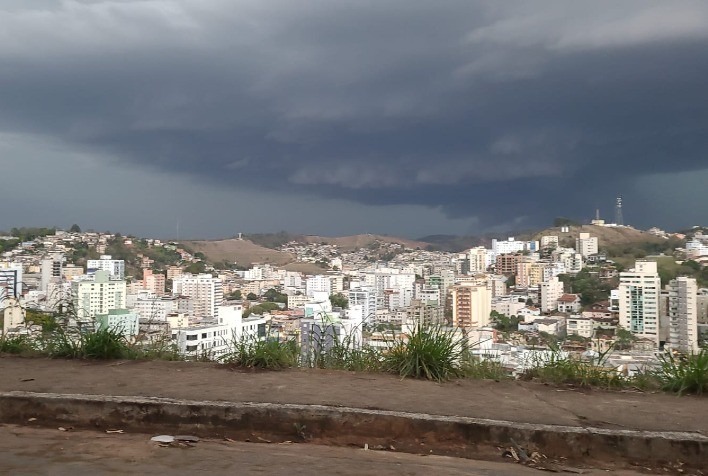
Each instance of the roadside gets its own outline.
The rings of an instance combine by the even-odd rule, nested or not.
[[[444,383],[407,379],[381,374],[323,370],[290,370],[275,372],[254,372],[234,371],[209,363],[151,361],[81,361],[1,357],[0,363],[1,372],[0,391],[17,391],[70,394],[146,396],[202,401],[250,402],[312,404],[491,419],[527,423],[632,430],[696,432],[708,437],[708,398],[633,391],[582,390],[568,387],[556,387],[530,382],[513,381],[461,380]]]
[[[51,475],[55,476],[83,474],[101,475],[150,474],[191,475],[196,474],[231,474],[310,475],[329,474],[352,476],[365,474],[388,475],[422,475],[510,476],[538,475],[538,470],[511,463],[468,460],[434,455],[420,455],[349,448],[328,447],[309,444],[260,444],[211,439],[205,439],[191,445],[162,446],[149,440],[152,435],[104,433],[100,432],[30,428],[12,425],[0,425],[0,473],[10,475]],[[610,467],[583,470],[582,474],[591,475],[609,474]],[[611,474],[622,476],[634,476],[642,473],[626,470],[612,470]]]

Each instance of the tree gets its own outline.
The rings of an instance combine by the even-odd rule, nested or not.
[[[70,227],[69,232],[74,233],[81,233],[81,229],[79,225],[78,224],[74,224]]]
[[[335,293],[337,294],[332,294],[329,298],[331,303],[333,307],[338,307],[344,309],[348,308],[348,298],[341,293]]]
[[[507,316],[496,311],[491,311],[490,316],[494,328],[502,332],[509,332],[518,330],[518,324],[523,320],[516,316]]]
[[[258,298],[259,297],[255,294],[251,292],[249,292],[246,297],[248,301],[257,300]]]
[[[634,341],[636,341],[636,337],[629,331],[621,327],[617,327],[615,333],[615,344],[618,350],[624,350],[629,349]]]
[[[242,298],[242,294],[241,290],[235,290],[228,295],[228,299],[239,300],[243,299]]]
[[[262,295],[268,301],[272,302],[287,303],[287,295],[279,292],[275,289],[271,288]]]

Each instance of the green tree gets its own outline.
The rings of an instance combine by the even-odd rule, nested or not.
[[[241,290],[235,290],[228,295],[228,299],[237,300],[241,300],[242,298],[242,294]]]
[[[251,292],[249,292],[246,297],[249,301],[257,300],[258,298],[259,297],[255,294]]]
[[[81,233],[81,229],[79,225],[78,224],[74,224],[70,227],[69,232],[74,233]]]
[[[337,293],[329,296],[330,301],[333,307],[338,307],[344,309],[348,309],[348,298],[341,293]]]
[[[271,288],[262,295],[267,301],[272,302],[287,303],[287,295],[280,292],[272,288]]]
[[[631,348],[633,342],[636,341],[636,337],[629,331],[621,327],[617,327],[615,331],[615,345],[618,350],[625,350]]]
[[[522,318],[515,316],[510,316],[510,317],[496,311],[491,311],[490,316],[492,323],[494,328],[502,332],[510,332],[518,330],[518,325],[522,320]]]

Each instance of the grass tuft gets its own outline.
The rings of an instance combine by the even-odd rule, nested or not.
[[[276,340],[259,340],[254,337],[243,337],[233,343],[233,347],[231,351],[220,357],[220,362],[237,367],[266,370],[279,370],[296,366],[298,362],[298,347],[294,340],[283,342]]]
[[[698,353],[687,355],[676,355],[670,354],[660,356],[660,364],[652,373],[663,390],[675,393],[682,395],[687,393],[701,395],[708,392],[708,350],[704,349]]]
[[[461,364],[463,349],[463,339],[452,329],[446,329],[440,326],[424,327],[418,324],[412,331],[407,339],[397,339],[390,350],[386,351],[383,357],[382,367],[384,371],[395,373],[403,377],[419,378],[437,381],[443,381],[463,376],[464,374]]]

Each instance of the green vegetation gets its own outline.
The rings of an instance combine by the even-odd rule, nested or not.
[[[18,238],[21,242],[30,241],[34,240],[36,238],[56,234],[56,228],[46,228],[42,227],[38,228],[32,227],[22,227],[20,228],[12,228],[10,234],[13,236]]]
[[[13,250],[14,249],[20,244],[20,240],[18,239],[11,239],[7,240],[0,240],[0,253],[4,253],[4,252]]]
[[[36,353],[35,343],[27,336],[16,336],[8,337],[2,336],[0,339],[0,353],[4,353],[20,355],[31,355]]]
[[[396,340],[393,345],[383,356],[383,370],[404,377],[422,378],[430,380],[443,381],[459,377],[464,375],[461,363],[463,355],[463,345],[462,338],[456,334],[454,330],[444,328],[440,326],[424,327],[420,325],[413,329],[407,340],[401,339]]]
[[[278,304],[271,302],[265,302],[250,307],[244,311],[243,315],[244,319],[252,314],[256,314],[261,315],[267,312],[280,309],[280,307]]]
[[[220,358],[220,362],[236,367],[266,370],[279,370],[296,366],[298,362],[299,352],[298,346],[294,340],[289,340],[285,342],[281,342],[277,340],[259,340],[254,337],[243,337],[233,343],[233,350],[229,352]]]
[[[273,302],[283,303],[287,305],[287,295],[279,292],[275,289],[271,288],[263,294],[263,297],[266,301]]]
[[[510,332],[517,331],[519,323],[523,321],[523,318],[515,316],[507,316],[496,311],[491,311],[490,315],[494,328],[502,332]]]
[[[581,305],[586,306],[596,302],[608,299],[611,290],[617,287],[617,279],[600,280],[596,274],[591,274],[586,267],[574,276],[566,274],[559,275],[559,280],[564,283],[566,292],[577,294],[581,294]]]
[[[700,395],[704,393],[708,393],[708,350],[704,349],[696,354],[675,356],[671,353],[666,356],[661,356],[659,368],[652,373],[663,390],[675,393],[682,395],[688,393]]]
[[[283,231],[273,234],[252,234],[246,235],[243,237],[261,246],[272,249],[277,249],[288,242],[295,241],[304,241],[304,237],[300,235],[291,234]]]
[[[242,300],[242,293],[240,290],[236,290],[232,292],[227,296],[227,299],[234,300]]]
[[[461,366],[462,375],[466,378],[475,379],[501,380],[511,378],[509,371],[503,367],[501,363],[491,360],[486,359],[484,360],[476,358],[468,358]]]
[[[340,293],[336,293],[329,296],[329,299],[333,307],[338,307],[342,309],[348,309],[348,298],[344,294]]]
[[[257,300],[258,298],[259,297],[255,294],[251,292],[249,292],[246,297],[246,299],[250,301]]]
[[[564,217],[556,217],[553,222],[553,226],[555,227],[572,226],[580,226],[580,223],[574,220]]]
[[[70,228],[69,227],[69,232],[74,233],[81,233],[81,229],[79,225],[77,224],[72,224]]]
[[[582,387],[596,387],[608,389],[614,389],[629,386],[630,381],[623,377],[612,368],[604,367],[602,363],[603,357],[593,361],[586,361],[573,357],[564,355],[557,350],[552,352],[545,358],[532,363],[532,367],[526,370],[522,375],[522,379],[529,380],[536,380],[557,385],[572,385]]]

